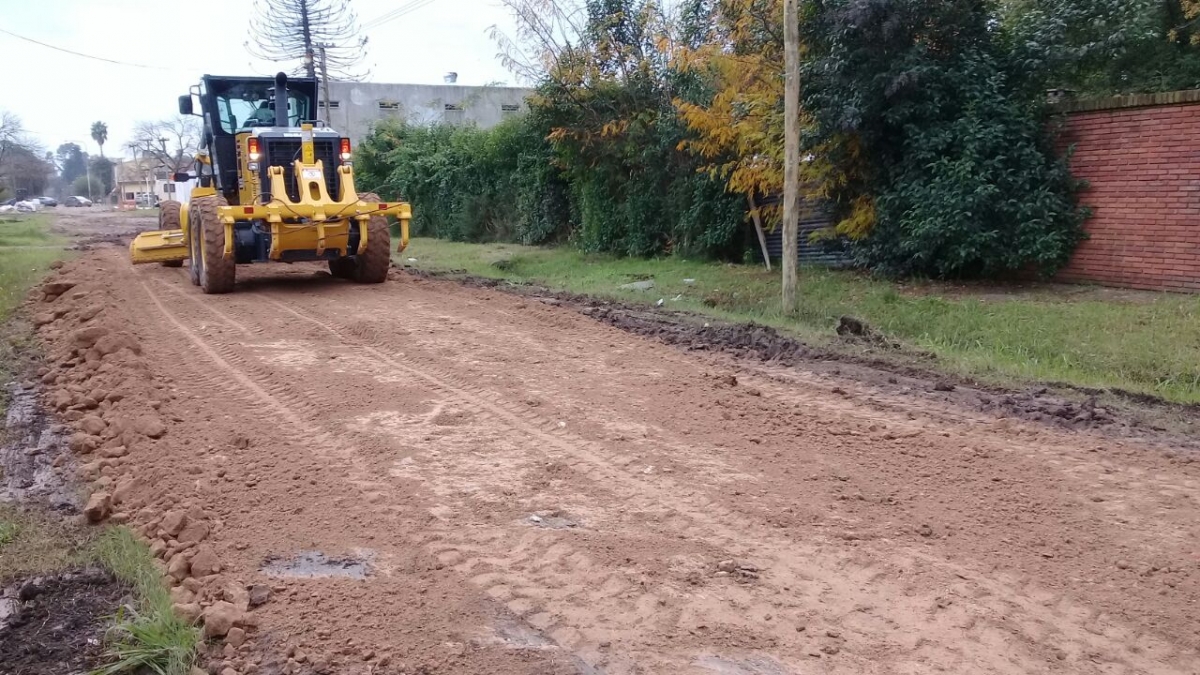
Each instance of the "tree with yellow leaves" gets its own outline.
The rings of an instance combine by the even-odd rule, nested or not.
[[[784,52],[782,22],[782,0],[720,0],[710,3],[698,0],[689,38],[678,47],[673,62],[681,71],[694,74],[707,85],[704,95],[690,100],[679,96],[675,101],[680,114],[692,133],[680,145],[708,160],[704,170],[726,181],[729,190],[752,198],[782,193],[784,174]],[[851,180],[862,159],[854,154],[855,138],[849,137],[818,147],[810,147],[802,166],[803,189],[807,198],[830,199]],[[873,201],[867,196],[854,197],[843,211],[835,233],[857,238],[867,235],[874,223]],[[761,208],[765,221],[770,225],[778,224],[781,213],[777,204]],[[800,123],[806,128],[812,121],[802,110]],[[829,161],[837,153],[837,162]]]

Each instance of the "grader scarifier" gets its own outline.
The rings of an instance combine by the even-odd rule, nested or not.
[[[327,261],[332,275],[362,283],[381,283],[387,279],[391,248],[388,215],[398,219],[401,233],[400,251],[407,245],[411,208],[405,202],[383,203],[373,194],[356,192],[349,140],[315,119],[316,81],[308,79],[289,80],[282,72],[273,78],[206,76],[178,101],[180,114],[202,116],[204,134],[194,173],[176,174],[174,181],[195,183],[185,201],[166,201],[160,206],[159,231],[140,233],[130,246],[133,263],[158,263],[177,267],[190,260],[191,281],[206,293],[227,293],[234,289],[236,265],[260,262]],[[194,99],[199,101],[200,113],[195,112]]]

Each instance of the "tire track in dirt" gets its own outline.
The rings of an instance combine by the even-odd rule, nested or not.
[[[1017,584],[1041,577],[1062,596],[1078,598],[1090,617],[1079,619],[1089,633],[1106,630],[1113,641],[1129,641],[1145,633],[1153,644],[1177,643],[1185,657],[1194,657],[1199,632],[1191,621],[1182,620],[1183,605],[1177,601],[1158,606],[1157,597],[1167,595],[1184,602],[1195,593],[1187,572],[1193,566],[1195,533],[1193,501],[1197,495],[1195,473],[1172,452],[1124,439],[1114,442],[1093,433],[1068,433],[1001,419],[981,429],[975,414],[957,414],[933,403],[933,414],[897,419],[880,416],[872,398],[866,405],[851,401],[846,393],[830,392],[832,403],[817,407],[823,420],[813,435],[858,436],[847,449],[870,463],[855,474],[884,488],[908,480],[916,483],[908,492],[920,500],[931,489],[935,501],[941,487],[925,478],[942,473],[947,480],[972,482],[986,495],[996,480],[1013,481],[992,503],[959,489],[947,507],[971,509],[975,504],[998,507],[997,513],[1016,513],[1027,526],[1001,525],[986,510],[964,522],[975,525],[974,542],[986,541],[988,533],[1021,553],[1009,563]],[[580,322],[593,347],[616,346],[615,331],[595,330],[590,321],[534,303],[521,325],[532,333],[560,325],[562,342],[577,346]],[[769,386],[761,392],[783,403],[821,399],[808,391]],[[440,317],[425,311],[430,302],[405,303],[405,325],[431,324]],[[826,453],[805,456],[805,462],[822,462],[830,458],[844,481],[855,460]],[[494,368],[480,367],[480,350],[466,350],[467,369],[482,382]],[[986,543],[973,555],[986,569],[1007,557]],[[649,348],[655,364],[665,361],[687,362],[673,350]],[[507,341],[509,332],[502,325],[482,335],[463,335],[466,346],[477,340],[490,341],[494,331]],[[493,312],[511,303],[493,294],[475,313]],[[701,353],[689,370],[695,373],[697,363],[738,364],[731,359]],[[1069,573],[1045,547],[1064,541]],[[904,457],[892,460],[884,455],[858,452],[858,447],[890,448]],[[1130,584],[1129,564],[1133,556],[1142,579]],[[864,399],[879,394],[864,387],[847,387]],[[914,410],[919,397],[900,402],[900,409]],[[610,398],[589,400],[611,411]],[[587,385],[578,387],[558,390],[569,397]],[[778,481],[766,491],[790,489]],[[960,436],[970,446],[962,447],[950,439]],[[1103,592],[1110,583],[1123,592]],[[741,397],[754,408],[758,399]],[[1160,569],[1174,578],[1157,578]],[[767,464],[786,467],[786,463],[767,460]],[[752,373],[766,369],[750,363]],[[747,384],[758,385],[760,377],[752,377]]]
[[[194,368],[189,358],[178,358],[179,370],[189,381],[197,382],[205,389],[251,405],[266,405],[288,422],[275,430],[278,435],[317,453],[323,459],[341,464],[350,475],[352,484],[359,489],[368,500],[392,487],[371,478],[360,462],[355,461],[345,442],[337,441],[323,426],[310,423],[308,416],[296,412],[310,407],[312,402],[295,394],[270,371],[247,360],[222,340],[224,336],[209,330],[188,326],[179,316],[168,309],[143,282],[143,287],[159,314],[179,332],[216,367],[233,378],[233,383],[208,369]],[[505,621],[506,611],[492,612],[498,615],[500,646],[505,649],[544,651],[555,647],[532,627],[524,627],[517,618]],[[266,332],[260,327],[246,325],[203,303],[196,302],[197,306],[216,316],[224,323],[246,336],[262,335]],[[571,671],[587,675],[600,672],[576,657],[567,657],[574,665]],[[169,289],[187,302],[194,302],[193,298],[174,289]]]
[[[903,594],[894,587],[898,569],[906,565],[938,565],[919,556],[887,566],[867,555],[829,554],[819,550],[808,559],[819,561],[819,575],[807,575],[810,582],[832,578],[836,586],[825,583],[819,593],[810,591],[796,606],[818,606],[825,600],[853,604],[824,611],[818,616],[832,625],[851,626],[865,637],[861,644],[848,644],[836,664],[825,665],[836,671],[871,672],[873,661],[934,665],[983,672],[1040,672],[1037,656],[1045,656],[1049,622],[1057,619],[1038,606],[1020,607],[996,600],[1015,587],[1040,601],[1056,605],[1058,600],[1040,593],[1036,586],[994,584],[990,590],[969,582],[952,593],[986,609],[966,617],[911,619],[929,611],[919,590],[922,601],[878,611],[878,603],[888,604]],[[608,663],[614,672],[634,672],[645,665],[652,672],[680,672],[663,668],[700,667],[706,672],[720,668],[707,655],[696,659],[694,650],[663,663],[666,643],[637,645],[636,656],[646,651],[647,660],[613,658],[595,637],[573,635],[571,625],[582,605],[596,611],[605,599],[584,598],[570,586],[582,583],[620,598],[626,590],[616,587],[627,580],[609,570],[589,571],[601,565],[564,542],[562,534],[526,529],[512,542],[514,528],[496,528],[464,538],[460,527],[448,526],[441,531],[442,543],[430,547],[444,562],[469,575],[493,596],[511,603],[515,611],[597,663]],[[679,506],[680,486],[657,478],[652,481],[631,470],[619,467],[607,449],[559,428],[556,422],[508,402],[458,375],[430,365],[398,361],[376,346],[388,344],[387,336],[365,328],[316,319],[273,299],[279,308],[322,329],[340,342],[384,357],[395,379],[419,379],[459,405],[481,413],[483,423],[499,422],[510,431],[556,449],[554,457],[568,456],[590,481],[621,487],[620,498],[660,512]],[[759,527],[702,497],[688,497],[683,514],[672,521],[687,537],[706,540],[726,551],[742,551],[742,541],[765,541],[779,556],[814,554],[794,541],[764,538]],[[225,345],[228,335],[202,330],[203,339],[222,346],[216,351],[252,380],[272,383],[261,392],[290,398],[285,406],[310,425],[305,433],[332,434],[325,421],[300,412],[330,402],[336,395],[329,389],[310,388],[301,395],[278,372],[245,355],[244,345]],[[979,659],[974,650],[917,639],[914,649],[905,649],[913,631],[945,636],[966,625],[984,647],[1010,651],[1013,646],[1005,634],[1021,621],[1004,618],[1015,610],[1037,619],[1023,628],[1035,638],[1024,637],[1026,652],[1019,663]],[[612,605],[615,614],[629,616],[631,606],[647,617],[675,614],[670,622],[645,622],[628,632],[646,629],[680,642],[670,631],[685,626],[687,609],[663,608],[654,594],[639,592]],[[269,335],[262,323],[260,294],[245,294],[246,313],[256,321],[245,323],[207,303],[196,301],[196,306],[222,316],[225,323],[247,337]],[[773,561],[760,587],[772,593],[788,594],[778,578],[805,580],[804,572],[780,567]],[[1174,661],[1151,641],[1149,652],[1124,664],[1133,672],[1176,672],[1154,667],[1155,660]],[[843,586],[881,584],[884,588],[872,594],[850,593]],[[765,622],[758,618],[748,623],[747,635],[764,635]],[[755,663],[752,651],[733,672],[771,672],[767,670],[745,670]],[[701,646],[720,642],[710,634],[693,640],[690,645]],[[1110,655],[1082,644],[1078,655]],[[733,635],[735,645],[754,644],[745,635]],[[521,570],[536,564],[555,569]],[[370,470],[360,469],[359,474],[371,480]],[[441,468],[453,474],[452,461]],[[994,597],[977,600],[981,591]],[[564,560],[574,567],[563,573]],[[678,596],[690,601],[687,589]],[[749,602],[761,601],[761,592]],[[381,487],[371,482],[366,489]]]
[[[360,340],[357,346],[370,352],[383,363],[407,375],[425,380],[430,386],[445,390],[465,404],[491,412],[513,428],[572,456],[588,467],[577,467],[593,480],[622,484],[635,491],[646,493],[651,501],[670,508],[678,508],[682,504],[682,515],[693,522],[683,527],[687,535],[709,540],[726,550],[738,550],[739,539],[759,541],[776,550],[797,548],[797,543],[745,536],[749,523],[739,521],[733,513],[707,500],[681,499],[677,496],[687,492],[667,479],[659,482],[664,486],[655,488],[627,472],[616,469],[597,447],[560,429],[552,420],[540,419],[536,414],[501,400],[490,399],[486,390],[426,363],[419,367],[390,356],[372,345],[378,343],[380,336],[317,319],[273,299],[276,305],[352,344],[352,337]],[[1039,619],[1040,607],[1031,597],[1029,602],[1003,605],[997,611],[1005,614],[1017,608],[1031,614],[1027,628],[1031,634],[1044,634],[1062,620],[1060,616],[1049,616]],[[1064,641],[1080,643],[1078,653],[1102,654],[1107,650],[1103,640],[1082,630],[1076,630]],[[831,587],[845,579],[853,562],[843,557],[837,557],[819,566],[837,572],[826,577],[826,584]],[[895,599],[868,595],[851,602],[858,607],[894,603]],[[1160,643],[1144,666],[1149,666],[1159,658],[1170,659],[1175,656],[1165,644]],[[988,616],[962,616],[962,625],[973,631],[980,631],[979,622],[987,622]],[[998,587],[993,589],[964,589],[967,597],[979,591],[1002,598],[1011,588]],[[1143,657],[1127,655],[1106,655],[1118,662],[1129,658],[1128,666],[1136,670]],[[1054,598],[1052,604],[1062,606],[1062,611],[1072,612],[1071,604],[1062,598]],[[817,558],[814,551],[801,552],[810,563]],[[923,611],[919,603],[915,602],[907,609],[912,613]],[[1027,638],[1027,646],[1036,650],[1039,641]],[[893,632],[903,632],[904,626],[897,624],[891,626]],[[978,658],[969,660],[977,667],[985,662]],[[863,580],[872,582],[869,566]],[[945,664],[952,667],[959,661],[955,658]],[[935,623],[920,627],[928,631]],[[806,569],[811,576],[814,566],[810,565]],[[989,639],[979,639],[980,644],[988,643]],[[723,523],[734,523],[732,530]]]

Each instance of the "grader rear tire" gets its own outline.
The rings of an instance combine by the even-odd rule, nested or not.
[[[382,216],[372,216],[368,222],[368,238],[366,251],[355,256],[351,279],[358,283],[382,283],[386,281],[391,262],[390,253],[390,233],[386,218]],[[359,193],[359,200],[370,203],[380,203],[380,198],[375,193]]]
[[[172,200],[167,200],[160,203],[159,220],[159,230],[178,230],[181,226],[181,206],[180,202]],[[161,264],[165,267],[176,268],[182,267],[183,261],[168,261]]]
[[[234,286],[236,269],[235,260],[224,258],[225,228],[218,215],[217,208],[228,204],[223,196],[217,195],[209,197],[202,197],[191,202],[190,222],[195,226],[195,236],[202,262],[199,272],[201,289],[207,294],[220,294],[232,292]]]

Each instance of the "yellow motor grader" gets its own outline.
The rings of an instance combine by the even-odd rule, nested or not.
[[[204,76],[189,94],[179,97],[179,113],[203,117],[203,137],[194,172],[177,173],[172,179],[180,187],[193,186],[182,201],[167,200],[160,205],[159,230],[139,234],[131,244],[132,262],[177,266],[190,259],[191,281],[206,293],[227,293],[234,289],[236,265],[267,261],[290,262],[327,260],[332,275],[362,283],[385,282],[390,264],[391,243],[387,215],[398,218],[401,234],[400,250],[407,246],[411,208],[404,202],[383,203],[373,194],[355,192],[350,140],[315,119],[316,83],[314,79],[289,80],[282,72],[274,78]]]

